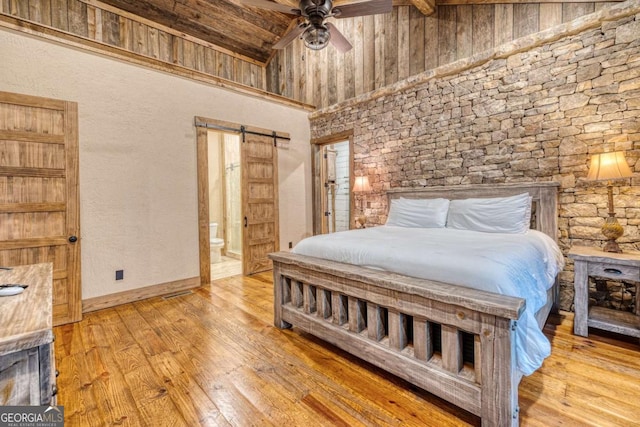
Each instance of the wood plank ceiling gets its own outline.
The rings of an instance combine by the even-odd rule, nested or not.
[[[278,12],[243,5],[241,0],[100,0],[104,3],[182,32],[263,64],[267,63],[272,55],[272,46],[285,34],[296,17]],[[413,4],[424,14],[433,13],[435,0],[394,0],[394,4]],[[298,0],[276,0],[279,3],[298,8]],[[355,2],[352,0],[334,0],[334,6]]]

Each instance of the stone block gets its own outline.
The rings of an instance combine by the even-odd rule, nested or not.
[[[603,132],[611,129],[611,124],[608,122],[602,122],[598,123],[593,123],[585,124],[584,127],[584,131],[588,133]]]
[[[565,111],[582,107],[586,106],[590,100],[589,96],[581,93],[577,93],[572,95],[561,96],[559,97],[560,109]]]
[[[640,76],[639,78],[635,78],[633,79],[620,82],[619,87],[619,93],[636,90],[636,89],[640,89]]]
[[[598,215],[596,206],[590,203],[572,203],[563,205],[560,209],[560,216],[565,217],[571,218],[576,217],[597,217]]]
[[[638,40],[638,36],[640,33],[640,21],[633,21],[627,24],[619,26],[615,30],[615,43],[617,44],[628,43],[633,42]]]
[[[576,75],[577,82],[580,82],[594,79],[600,76],[601,71],[602,67],[600,63],[594,63],[588,66],[578,67]]]

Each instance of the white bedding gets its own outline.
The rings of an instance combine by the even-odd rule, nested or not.
[[[390,226],[369,228],[315,236],[302,240],[292,249],[295,253],[378,269],[414,277],[450,283],[501,294],[520,297],[526,299],[526,308],[518,323],[516,331],[516,353],[517,367],[525,376],[533,373],[550,353],[550,343],[537,325],[534,315],[546,303],[547,291],[553,284],[557,273],[563,268],[564,259],[559,248],[551,238],[540,232],[531,230],[524,234],[512,234],[490,233],[444,228],[411,228]]]

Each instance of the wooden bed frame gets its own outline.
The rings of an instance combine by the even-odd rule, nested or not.
[[[525,300],[433,281],[426,280],[285,252],[269,254],[273,261],[275,325],[279,328],[297,327],[412,383],[482,418],[482,426],[517,426],[519,421],[518,387],[522,374],[516,369],[514,335],[518,320],[525,306]],[[461,199],[475,197],[501,197],[529,192],[533,200],[532,227],[557,239],[557,183],[516,184],[482,185],[391,190],[387,197]],[[557,283],[550,291],[548,304],[535,315],[541,326],[557,301]],[[463,355],[463,349],[471,344],[472,357]]]

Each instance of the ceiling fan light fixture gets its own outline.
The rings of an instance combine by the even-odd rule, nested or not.
[[[316,27],[311,27],[304,33],[303,38],[305,46],[310,49],[315,50],[320,50],[326,47],[330,40],[331,36],[329,30],[324,26],[318,26]]]

